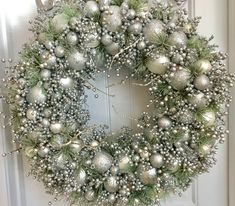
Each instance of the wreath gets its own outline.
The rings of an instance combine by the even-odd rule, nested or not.
[[[231,99],[229,89],[233,84],[235,76],[228,73],[224,61],[227,55],[216,51],[216,45],[210,43],[212,38],[207,39],[198,35],[197,28],[200,18],[188,19],[187,12],[182,8],[183,1],[133,0],[72,0],[58,2],[51,11],[41,11],[32,24],[35,40],[26,44],[20,54],[18,63],[11,67],[6,83],[6,93],[4,98],[9,105],[11,125],[15,142],[28,158],[31,166],[30,174],[44,183],[46,190],[57,197],[65,196],[71,204],[88,205],[145,205],[160,204],[161,198],[172,193],[179,194],[188,188],[193,179],[201,173],[208,172],[215,162],[215,155],[218,144],[224,142],[227,132],[224,120]],[[144,112],[138,115],[137,131],[125,126],[117,132],[108,132],[106,125],[93,125],[89,123],[90,115],[86,105],[87,99],[86,90],[106,93],[91,83],[103,72],[108,76],[113,70],[117,76],[122,73],[129,73],[119,82],[124,85],[129,79],[143,82],[135,85],[147,88],[151,99],[148,105],[154,112]]]

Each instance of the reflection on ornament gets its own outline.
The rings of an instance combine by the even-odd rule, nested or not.
[[[117,191],[118,189],[118,185],[119,187],[118,183],[117,178],[113,176],[110,177],[109,176],[105,182],[104,181],[104,186],[107,191],[113,193]]]
[[[205,73],[205,74],[209,72],[212,68],[212,66],[210,62],[210,61],[203,59],[200,60],[195,63],[195,68],[198,73]]]
[[[161,168],[162,167],[164,163],[163,160],[163,156],[160,154],[153,154],[150,158],[151,165],[156,168]]]
[[[90,191],[85,192],[85,198],[89,201],[94,201],[95,199],[95,192],[92,190],[88,190]]]
[[[169,58],[165,56],[161,55],[159,57],[151,59],[148,60],[146,65],[149,70],[153,73],[158,74],[164,74],[167,70],[167,68],[170,62]]]
[[[56,123],[52,123],[50,126],[50,130],[55,134],[61,133],[63,129],[63,125],[61,123],[57,122]]]
[[[66,78],[61,78],[59,82],[60,82],[60,84],[63,88],[68,89],[72,88],[74,85],[73,79],[69,77],[64,77]]]
[[[33,103],[37,102],[39,103],[43,103],[45,102],[47,98],[44,91],[41,87],[40,84],[37,84],[37,85],[30,89],[29,93],[27,94],[26,98],[28,102]]]
[[[86,2],[84,10],[85,15],[91,17],[97,15],[99,15],[100,12],[99,7],[96,1],[90,0]]]
[[[86,174],[85,170],[81,168],[77,170],[75,178],[76,179],[76,183],[80,186],[84,185],[86,180],[87,175]]]
[[[201,114],[203,119],[203,123],[204,122],[206,126],[213,126],[215,124],[216,116],[215,112],[211,110],[207,110],[205,111]]]
[[[69,45],[74,46],[78,43],[78,38],[76,33],[74,32],[69,32],[67,35],[67,41]]]
[[[163,129],[169,129],[172,125],[172,121],[169,119],[171,118],[169,118],[165,116],[158,119],[158,126]]]
[[[194,79],[194,86],[199,90],[204,90],[209,88],[210,86],[210,81],[208,77],[208,76],[202,74],[202,75],[199,76]]]
[[[152,185],[156,183],[156,181],[157,173],[155,168],[148,170],[146,170],[142,168],[140,168],[139,171],[139,177],[141,182],[146,185],[150,185],[150,184]]]

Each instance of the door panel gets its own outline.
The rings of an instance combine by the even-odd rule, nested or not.
[[[98,92],[98,99],[95,92],[88,91],[88,107],[91,113],[91,124],[103,123],[109,125],[112,132],[124,125],[135,127],[135,119],[140,112],[149,110],[146,107],[149,100],[146,89],[135,86],[133,81],[129,81],[122,85],[110,86],[119,82],[124,78],[124,76],[107,78],[102,75],[100,75],[94,84],[103,91],[110,94],[115,94],[115,98]],[[42,183],[39,183],[31,177],[25,177],[28,170],[26,160],[20,155],[15,154],[6,158],[0,158],[0,206],[38,206],[47,205],[49,201],[53,201],[53,197],[45,193]],[[219,161],[209,174],[205,174],[199,177],[187,191],[181,197],[173,196],[166,201],[162,201],[162,206],[228,206],[228,143],[221,146],[217,157]],[[0,5],[0,57],[8,58],[13,56],[16,60],[17,53],[20,49],[23,43],[29,40],[33,36],[26,30],[29,27],[28,20],[36,14],[36,3],[32,0],[1,0]],[[227,2],[222,0],[215,1],[213,0],[190,0],[186,6],[189,10],[190,16],[204,16],[198,29],[201,34],[206,36],[215,35],[215,43],[219,44],[221,50],[226,52],[228,48],[227,41],[228,32],[227,23]],[[11,143],[9,130],[3,130],[1,127],[0,149],[0,153],[11,150],[15,147]],[[58,201],[52,205],[59,206],[66,205],[63,201]],[[1,109],[7,111],[6,106],[2,104]],[[3,70],[0,70],[1,77],[3,77]],[[1,122],[4,121],[1,117]]]

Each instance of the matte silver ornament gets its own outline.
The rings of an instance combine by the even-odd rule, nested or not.
[[[194,86],[199,90],[204,90],[209,88],[210,86],[210,81],[208,77],[209,76],[207,76],[203,74],[199,76],[194,79]]]
[[[96,48],[100,43],[100,38],[96,32],[92,32],[94,33],[90,33],[85,40],[85,46],[89,48]]]
[[[26,117],[31,120],[35,120],[37,116],[37,111],[31,108],[29,108],[26,112]]]
[[[51,71],[47,69],[43,69],[42,71],[41,69],[40,75],[43,81],[48,81],[50,79],[51,75]]]
[[[84,169],[80,168],[76,171],[75,180],[76,178],[76,183],[80,186],[84,185],[86,181],[86,176],[87,178],[86,171]]]
[[[206,107],[206,106],[208,102],[205,96],[202,92],[198,92],[200,93],[192,94],[193,95],[189,97],[189,102],[194,106],[197,108],[201,108]]]
[[[187,37],[184,32],[180,31],[182,32],[175,32],[169,36],[169,40],[171,44],[178,47],[182,47],[186,46],[187,42]]]
[[[174,89],[179,90],[183,90],[188,84],[190,82],[191,74],[189,70],[181,67],[179,67],[178,70],[173,73],[173,76],[170,77],[170,85],[173,86]]]
[[[91,17],[97,15],[99,15],[100,11],[99,6],[96,1],[90,0],[91,1],[87,1],[85,4],[84,11],[85,15]]]
[[[151,155],[150,159],[151,165],[155,168],[161,168],[163,165],[164,164],[163,157],[161,154],[155,154]]]
[[[212,66],[209,60],[203,59],[199,60],[195,63],[195,68],[198,73],[202,73],[205,74],[209,72],[212,68]]]
[[[73,140],[69,146],[70,150],[74,153],[79,153],[81,151],[84,146],[84,144],[82,140]]]
[[[107,12],[103,12],[102,15],[102,20],[105,24],[108,30],[112,32],[115,32],[121,27],[122,23],[122,18],[120,10],[120,7],[118,6],[110,6],[108,12],[107,14]]]
[[[70,77],[64,77],[66,78],[61,78],[59,81],[60,85],[64,88],[66,89],[70,89],[73,88],[74,84],[74,82],[72,78]]]
[[[164,74],[167,70],[167,68],[170,62],[169,58],[165,56],[161,55],[160,56],[155,58],[151,58],[148,60],[146,65],[149,70],[153,73],[158,74]]]
[[[104,186],[107,191],[113,193],[117,191],[119,187],[118,180],[117,182],[117,177],[111,176],[112,177],[108,177],[106,181],[104,182]]]
[[[109,170],[112,165],[112,163],[113,159],[111,155],[103,151],[101,151],[96,153],[93,159],[93,163],[95,167],[96,171],[100,172],[98,173],[103,173]]]
[[[113,43],[112,38],[113,37],[107,34],[106,34],[101,37],[101,41],[103,45],[107,46]]]
[[[85,192],[85,198],[89,201],[94,201],[95,199],[95,192],[92,190],[88,190],[90,191]]]
[[[121,157],[121,158],[118,163],[118,164],[120,171],[120,172],[124,173],[129,171],[130,167],[131,159],[130,160],[129,156],[125,156]]]
[[[144,35],[146,39],[147,40],[153,43],[156,42],[157,39],[159,35],[161,35],[163,33],[164,27],[161,21],[157,20],[153,19],[155,20],[153,20],[145,26],[143,31],[144,33]]]
[[[140,22],[136,22],[136,23],[130,25],[128,29],[129,32],[135,34],[135,35],[140,34],[140,33],[142,30],[142,24]]]
[[[55,49],[55,53],[56,57],[59,57],[60,58],[64,57],[65,51],[63,47],[61,46],[57,46]]]
[[[214,111],[212,110],[207,110],[205,111],[201,114],[203,121],[204,122],[206,126],[213,126],[215,123],[216,119],[216,115]]]
[[[141,182],[145,185],[154,185],[156,183],[157,173],[156,169],[155,168],[147,170],[145,170],[145,169],[141,167],[139,170],[139,178]]]
[[[64,125],[58,122],[55,123],[52,123],[50,126],[50,131],[51,129],[52,133],[57,134],[62,132],[64,128],[63,126]]]
[[[45,157],[47,154],[48,156],[48,154],[50,151],[51,150],[47,147],[43,147],[38,150],[38,155],[41,157]]]
[[[107,52],[108,53],[114,56],[114,55],[118,53],[120,49],[120,47],[118,43],[113,43],[105,47]]]
[[[76,33],[74,32],[69,32],[66,37],[67,41],[69,45],[74,46],[78,43],[78,38]]]
[[[168,129],[172,126],[172,122],[171,119],[165,116],[164,116],[158,119],[158,126],[163,129]]]
[[[67,26],[69,21],[69,17],[65,14],[61,13],[62,14],[58,14],[54,16],[52,20],[52,24],[56,32],[60,33],[64,31]]]
[[[40,103],[44,103],[46,101],[47,97],[44,91],[41,86],[41,84],[37,84],[37,85],[30,89],[29,93],[27,94],[26,98],[29,103],[33,103],[37,102]]]
[[[76,70],[81,70],[85,68],[86,63],[87,59],[84,55],[84,54],[79,52],[79,51],[76,50],[72,52],[68,57],[68,59],[69,67]]]

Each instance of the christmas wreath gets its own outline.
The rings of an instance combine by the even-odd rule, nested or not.
[[[32,24],[35,40],[26,44],[20,53],[18,63],[11,67],[6,82],[6,91],[4,98],[10,107],[10,119],[14,140],[29,159],[31,175],[43,182],[47,191],[56,196],[65,196],[71,204],[88,205],[145,205],[160,204],[161,197],[173,193],[180,193],[188,188],[194,177],[209,170],[215,162],[215,155],[218,143],[224,142],[227,132],[224,120],[231,99],[229,89],[235,80],[235,76],[228,73],[224,62],[226,55],[216,51],[216,45],[212,44],[209,39],[200,36],[197,32],[199,18],[190,19],[182,6],[183,1],[151,0],[72,0],[58,2],[51,11],[41,11]],[[153,112],[145,112],[138,115],[137,125],[138,129],[134,131],[130,128],[124,126],[120,131],[109,133],[106,125],[93,125],[89,123],[90,115],[86,105],[87,97],[87,90],[106,93],[91,83],[102,73],[108,74],[114,70],[117,76],[123,72],[127,73],[126,78],[121,80],[121,84],[125,84],[129,79],[143,81],[138,87],[146,87],[151,98],[149,105]]]

